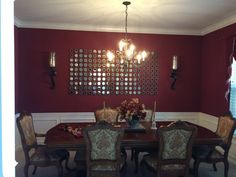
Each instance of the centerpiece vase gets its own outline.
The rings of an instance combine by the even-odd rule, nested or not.
[[[129,128],[139,128],[140,126],[139,117],[134,115],[133,115],[132,119],[131,119],[127,121]]]

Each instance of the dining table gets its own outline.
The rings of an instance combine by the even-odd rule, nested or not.
[[[60,123],[48,130],[46,134],[45,143],[48,148],[73,150],[77,151],[80,149],[85,149],[86,147],[85,140],[84,140],[82,132],[84,128],[90,126],[92,126],[96,123],[86,122],[81,123]],[[133,148],[154,149],[158,147],[158,141],[156,133],[158,128],[168,125],[174,121],[156,121],[156,129],[151,129],[151,124],[145,122],[141,123],[143,128],[134,129],[130,129],[125,122],[122,122],[112,125],[118,128],[124,129],[124,135],[121,141],[122,148],[129,149]],[[214,132],[202,126],[184,121],[188,124],[197,127],[197,134],[194,140],[194,146],[216,146],[220,144],[223,140]],[[137,156],[136,158],[135,165],[135,171],[137,170],[138,166]],[[79,133],[77,134],[71,133],[75,129]]]

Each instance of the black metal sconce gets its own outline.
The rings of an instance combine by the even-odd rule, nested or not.
[[[49,61],[49,74],[51,82],[51,87],[49,88],[54,89],[55,87],[55,82],[54,78],[56,75],[56,59],[55,57],[56,53],[54,52],[50,52]]]
[[[174,90],[175,89],[175,85],[177,78],[178,63],[178,56],[173,56],[172,61],[172,71],[170,76],[173,80],[171,85],[171,89]]]

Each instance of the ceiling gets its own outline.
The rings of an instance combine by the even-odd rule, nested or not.
[[[236,0],[147,0],[130,0],[131,4],[128,8],[128,32],[139,33],[164,34],[176,34],[199,35],[203,35],[236,22]],[[122,4],[123,0],[36,0],[15,0],[14,6],[15,20],[15,25],[19,27],[34,28],[57,29],[79,30],[88,31],[123,32],[124,32],[125,20],[125,6]]]

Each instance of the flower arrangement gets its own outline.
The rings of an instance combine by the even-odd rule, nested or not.
[[[122,120],[126,120],[127,122],[132,121],[138,121],[144,119],[146,117],[145,106],[144,104],[140,103],[139,99],[137,98],[133,98],[129,101],[125,100],[121,103],[120,107],[117,108],[119,112],[121,121]]]

